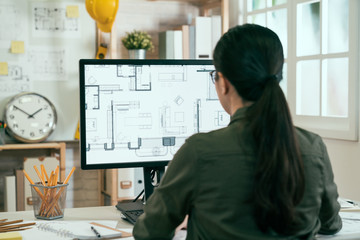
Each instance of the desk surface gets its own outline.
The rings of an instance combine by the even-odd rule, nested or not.
[[[113,206],[107,206],[105,207],[99,207],[77,208],[66,208],[64,214],[64,218],[59,219],[54,221],[106,221],[104,220],[118,221],[117,227],[121,229],[127,229],[129,233],[132,231],[133,225],[122,219],[121,218],[121,213]],[[23,219],[24,221],[51,222],[51,221],[36,219],[33,211],[20,211],[16,212],[0,212],[0,219],[16,220]],[[35,236],[29,236],[26,232],[27,230],[19,232],[23,235],[23,240],[34,240],[39,238]],[[131,237],[129,238],[120,238],[123,239],[129,240],[134,239]],[[53,240],[57,239],[55,234],[55,238],[51,238]],[[58,239],[65,240],[62,237]]]
[[[99,207],[77,208],[67,208],[64,213],[64,217],[56,221],[117,221],[117,228],[130,232],[134,226],[121,218],[121,213],[113,206],[107,206],[105,207]],[[333,236],[318,236],[318,239],[330,239],[335,240],[356,239],[360,239],[360,211],[353,211],[349,212],[348,211],[340,213],[343,219],[343,229],[337,234]],[[17,220],[22,219],[25,221],[50,222],[45,220],[35,219],[33,211],[20,211],[16,212],[0,212],[0,219]],[[22,230],[23,240],[29,240],[40,239],[35,236],[28,236],[30,235],[25,233],[27,232]],[[120,239],[133,240],[132,236],[127,238],[122,238]],[[58,238],[55,237],[51,240],[55,240]],[[59,239],[65,239],[60,237]],[[354,228],[356,229],[354,233]]]

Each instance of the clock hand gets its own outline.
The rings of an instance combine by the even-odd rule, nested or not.
[[[27,117],[29,118],[34,118],[34,115],[41,111],[43,109],[41,108],[32,114]]]
[[[29,114],[23,110],[18,107],[14,105],[14,109],[15,107],[18,111],[19,110],[29,116],[31,115]]]

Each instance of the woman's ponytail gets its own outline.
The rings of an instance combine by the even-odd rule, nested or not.
[[[222,73],[231,83],[245,102],[253,102],[247,112],[248,123],[256,146],[255,151],[258,155],[252,200],[254,204],[254,213],[257,224],[262,231],[273,230],[280,234],[287,234],[295,233],[297,218],[295,208],[303,197],[305,186],[303,165],[295,131],[286,99],[279,85],[282,75],[282,69],[284,60],[282,46],[278,37],[274,32],[267,28],[252,24],[246,24],[231,29],[220,39],[214,51],[214,62],[216,70]]]
[[[260,99],[251,106],[247,113],[250,128],[257,147],[258,161],[255,176],[253,201],[254,205],[255,218],[259,227],[262,231],[266,231],[269,227],[281,234],[288,234],[296,231],[296,220],[295,207],[301,201],[304,191],[304,172],[299,149],[293,125],[287,103],[284,95],[277,81],[269,78],[266,82],[265,88]]]

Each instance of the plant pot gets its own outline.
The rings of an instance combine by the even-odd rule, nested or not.
[[[128,50],[129,54],[129,59],[146,59],[146,50],[144,49],[130,49]]]

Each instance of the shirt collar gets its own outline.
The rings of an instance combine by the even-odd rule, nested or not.
[[[230,117],[230,121],[229,125],[236,121],[241,120],[239,119],[244,119],[246,116],[246,112],[249,107],[243,107],[238,109],[237,109],[234,114]]]

